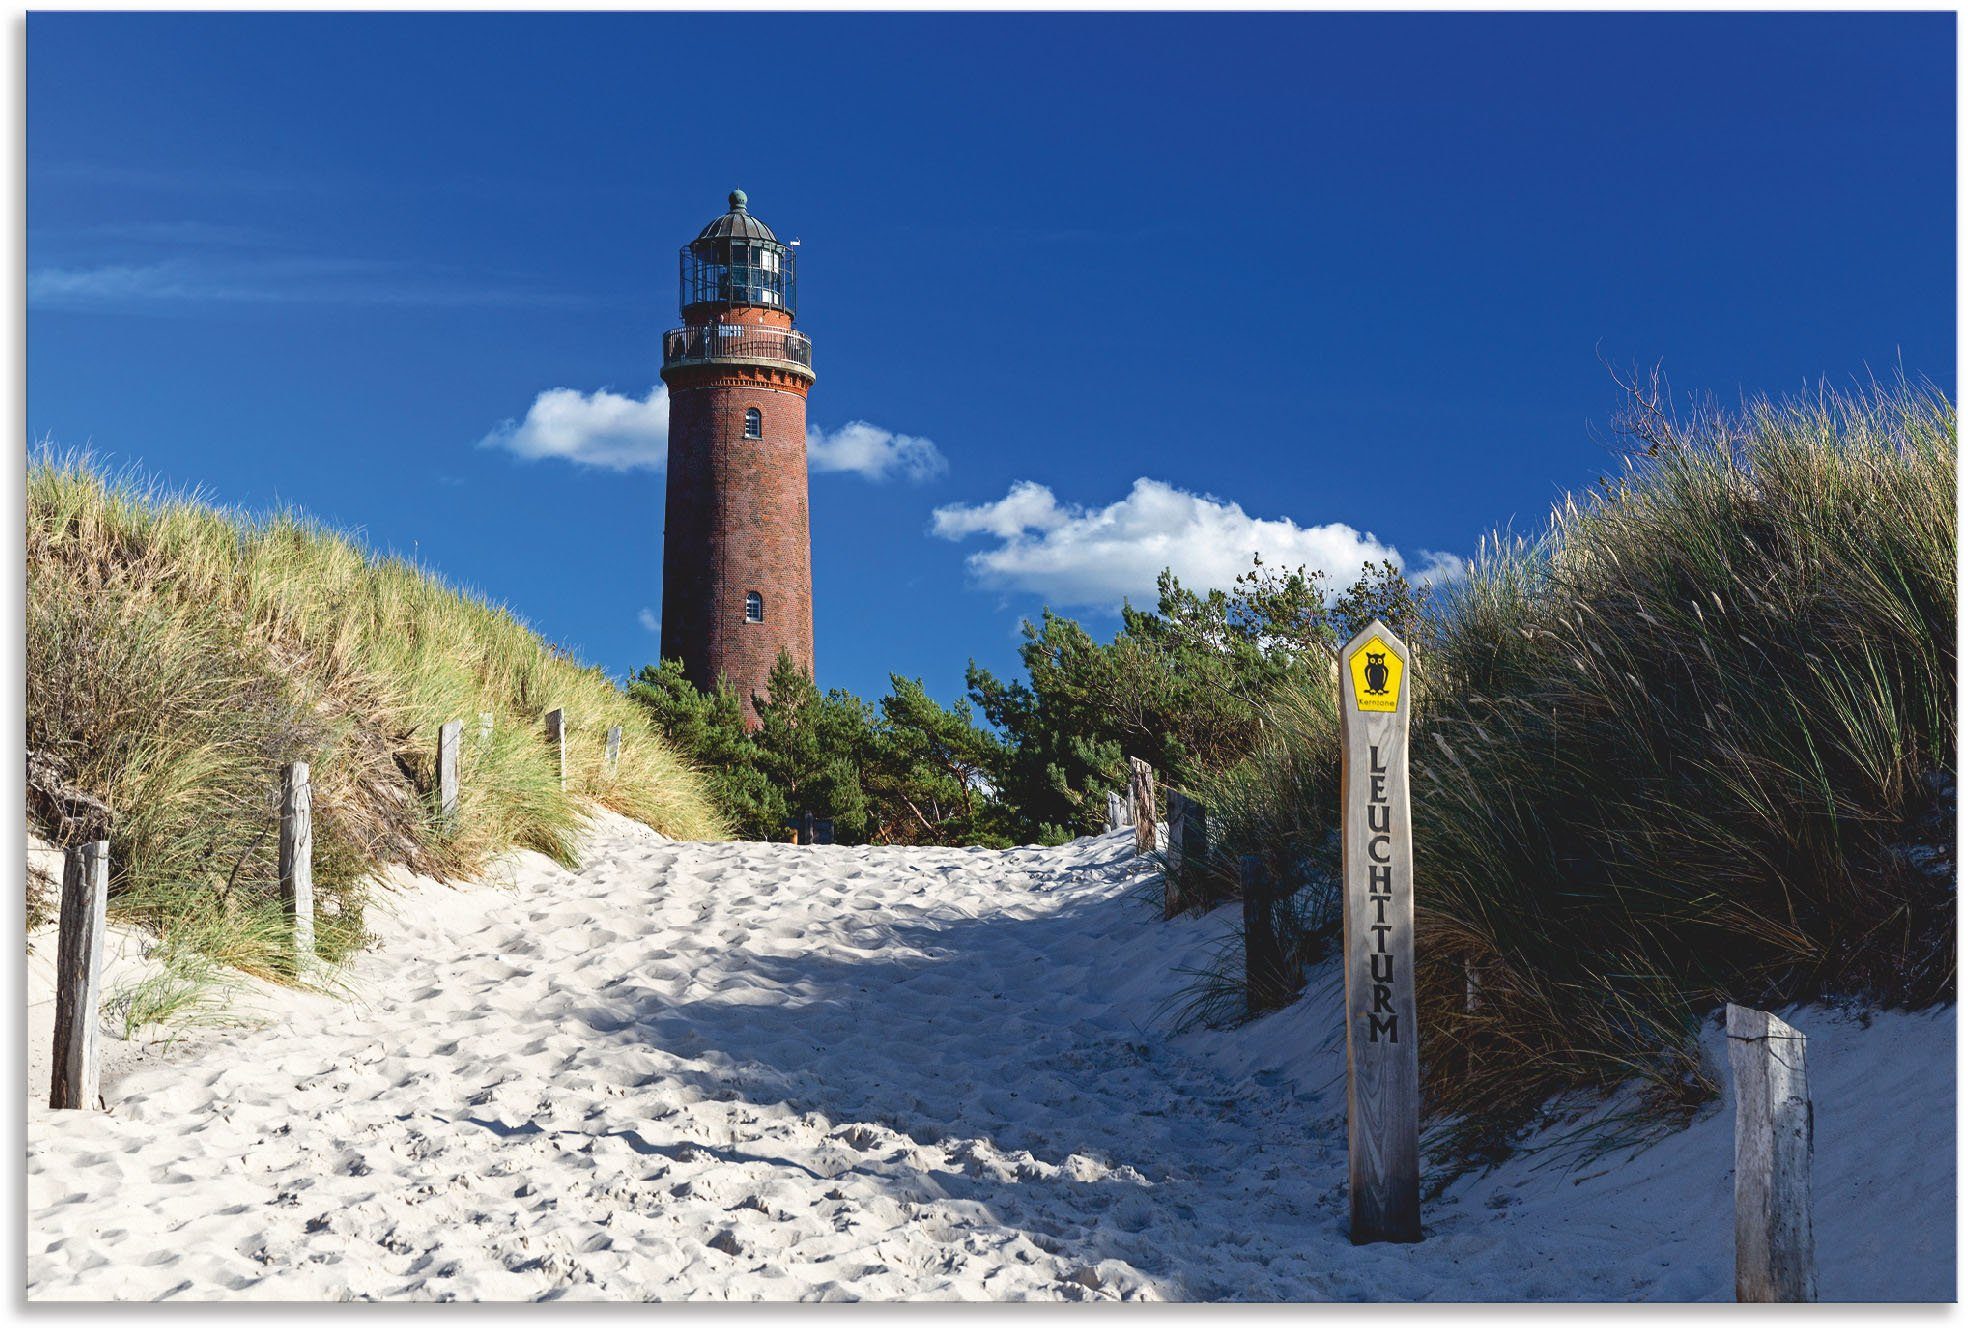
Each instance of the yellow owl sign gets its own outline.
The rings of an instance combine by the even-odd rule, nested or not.
[[[1378,635],[1367,639],[1352,652],[1347,662],[1357,706],[1360,711],[1392,713],[1397,709],[1404,670],[1401,658]]]

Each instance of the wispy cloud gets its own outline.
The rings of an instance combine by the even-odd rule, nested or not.
[[[1049,487],[1021,480],[996,502],[942,506],[933,513],[932,534],[954,541],[984,535],[996,543],[969,556],[969,570],[985,586],[1040,594],[1059,606],[1116,609],[1124,599],[1151,600],[1160,570],[1170,567],[1185,584],[1197,588],[1228,588],[1257,554],[1273,566],[1313,568],[1340,585],[1350,584],[1366,563],[1388,560],[1424,580],[1460,573],[1462,563],[1452,555],[1423,553],[1415,563],[1371,534],[1341,523],[1302,527],[1288,518],[1253,518],[1240,505],[1141,477],[1124,498],[1101,507],[1061,503]]]
[[[660,623],[655,613],[649,608],[645,606],[638,610],[637,620],[644,629],[651,632],[660,632]]]
[[[552,292],[518,286],[447,280],[401,262],[353,258],[226,255],[37,266],[27,273],[27,296],[30,307],[52,310],[114,312],[155,312],[188,305],[309,304],[453,307],[580,305],[586,301]]]
[[[611,471],[660,470],[666,467],[670,402],[666,386],[657,385],[639,399],[605,389],[587,393],[566,387],[540,391],[522,419],[508,419],[478,441],[480,447],[501,449],[528,460],[554,458],[587,467]],[[944,472],[948,463],[930,439],[896,433],[865,421],[855,421],[831,432],[810,427],[807,439],[808,464],[813,471],[851,473],[876,481],[897,477],[918,482]]]

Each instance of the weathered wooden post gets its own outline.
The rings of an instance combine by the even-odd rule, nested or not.
[[[456,817],[459,792],[459,754],[463,722],[455,719],[440,726],[437,755],[437,777],[439,812],[442,819],[448,823]]]
[[[1130,758],[1130,797],[1135,807],[1136,855],[1151,853],[1156,847],[1155,782],[1153,768],[1140,758]]]
[[[489,742],[492,736],[494,725],[494,716],[492,712],[479,712],[479,740],[481,744]]]
[[[56,963],[56,1006],[49,1105],[56,1109],[93,1109],[98,1105],[100,1077],[99,1015],[109,868],[109,842],[100,840],[69,847],[65,854],[58,927]]]
[[[1341,777],[1351,1236],[1355,1243],[1420,1240],[1417,1018],[1414,985],[1412,852],[1408,770],[1408,731],[1413,683],[1407,646],[1378,619],[1359,632],[1341,651]]]
[[[295,761],[282,768],[278,851],[278,874],[283,905],[292,922],[294,947],[297,959],[311,958],[314,953],[314,917],[311,870],[312,846],[310,769],[307,761]]]
[[[1120,794],[1111,790],[1106,793],[1106,817],[1105,830],[1110,833],[1120,830],[1129,823],[1126,813],[1126,806]]]
[[[798,836],[798,842],[802,845],[811,845],[815,842],[816,816],[810,809],[801,814]]]
[[[1811,1205],[1813,1118],[1806,1077],[1805,1036],[1768,1012],[1729,1004],[1726,1011],[1726,1034],[1735,1095],[1735,1193],[1736,1299],[1741,1302],[1815,1302],[1818,1298]]]
[[[1204,805],[1172,789],[1167,794],[1169,827],[1164,902],[1164,918],[1173,918],[1191,904],[1200,901],[1208,853],[1207,813]]]
[[[617,773],[621,748],[622,726],[616,725],[608,728],[606,732],[605,749],[605,757],[608,774],[612,777]]]
[[[567,787],[565,749],[564,712],[560,707],[547,712],[545,720],[547,738],[551,745],[555,771],[560,788],[564,792]]]
[[[1244,924],[1247,1012],[1254,1014],[1281,1007],[1291,999],[1293,984],[1287,970],[1277,923],[1278,894],[1261,858],[1245,854],[1239,862]]]

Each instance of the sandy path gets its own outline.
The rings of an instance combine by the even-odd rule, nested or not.
[[[1424,1246],[1353,1248],[1342,1236],[1344,1128],[1329,1000],[1312,999],[1242,1031],[1172,1040],[1155,1030],[1155,1008],[1226,931],[1226,917],[1157,923],[1122,836],[1016,852],[670,844],[625,820],[600,822],[579,873],[526,857],[507,888],[409,895],[355,971],[360,1004],[295,1001],[274,1027],[222,1037],[186,1060],[137,1066],[117,1085],[111,1115],[30,1111],[29,1288],[33,1297],[1244,1298],[1716,1296],[1728,1289],[1726,1119],[1686,1132],[1609,1182],[1506,1168],[1432,1204]],[[1946,1174],[1948,1285],[1952,1284],[1952,1167]]]

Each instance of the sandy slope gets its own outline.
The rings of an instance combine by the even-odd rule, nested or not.
[[[355,973],[360,1003],[288,999],[269,1028],[215,1037],[176,1057],[136,1062],[110,1085],[111,1114],[29,1112],[29,1278],[32,1297],[1281,1298],[1727,1297],[1731,1277],[1729,1117],[1721,1110],[1641,1156],[1567,1172],[1520,1159],[1429,1204],[1423,1245],[1353,1248],[1343,1236],[1343,1096],[1329,979],[1293,1008],[1234,1032],[1165,1037],[1157,1009],[1235,926],[1230,914],[1159,924],[1121,835],[1016,852],[670,844],[633,823],[604,817],[576,874],[529,855],[510,867],[507,889],[407,891]],[[1953,1013],[1878,1018],[1870,1025],[1805,1011],[1819,1126],[1819,1240],[1826,1297],[1953,1295]]]

